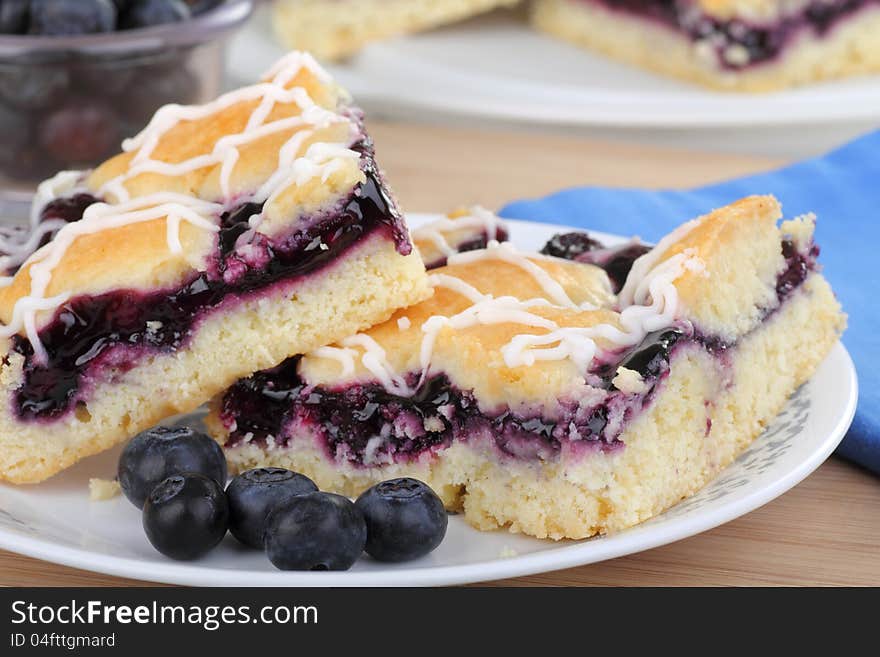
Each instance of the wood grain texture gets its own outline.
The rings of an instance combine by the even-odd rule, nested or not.
[[[856,467],[832,458],[800,485],[764,507],[712,531],[650,551],[597,564],[511,580],[494,581],[489,585],[547,586],[612,585],[880,585],[880,481]],[[411,211],[441,211],[476,202],[494,208],[512,199],[539,196],[573,185],[591,184],[628,187],[683,187],[707,183],[774,168],[779,162],[746,157],[699,154],[556,136],[379,123],[370,125],[377,145],[377,155],[405,208]],[[86,572],[0,551],[0,584],[11,586],[125,586],[145,583]]]

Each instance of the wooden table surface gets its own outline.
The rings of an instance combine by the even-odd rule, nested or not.
[[[634,555],[584,567],[491,583],[499,585],[880,585],[880,479],[833,457],[800,485],[762,508],[718,528],[686,540]],[[781,163],[739,156],[698,154],[537,134],[462,130],[415,125],[377,124],[372,126],[379,158],[405,208],[411,211],[441,211],[473,202],[495,208],[509,200],[543,195],[561,188],[582,184],[654,187],[681,187],[711,182],[771,168]],[[86,572],[0,551],[0,584],[18,586],[58,585],[71,586],[145,584],[140,582]]]

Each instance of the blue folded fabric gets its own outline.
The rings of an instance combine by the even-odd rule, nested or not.
[[[652,190],[587,187],[565,190],[542,199],[513,202],[500,210],[503,217],[571,225],[586,229],[625,235],[637,235],[647,241],[655,241],[682,222],[747,195],[771,193],[781,200],[786,218],[813,211],[818,216],[816,240],[821,249],[820,261],[825,267],[824,271],[849,317],[849,325],[843,340],[855,363],[860,386],[859,401],[854,421],[837,453],[880,474],[880,317],[880,134],[878,130],[822,157],[805,161],[779,170],[691,190]]]

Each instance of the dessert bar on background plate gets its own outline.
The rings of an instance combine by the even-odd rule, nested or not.
[[[288,47],[307,50],[319,57],[332,60],[352,55],[371,42],[428,29],[449,23],[499,7],[517,5],[521,0],[337,0],[329,3],[324,0],[279,0],[273,7],[273,24],[276,35]]]
[[[780,205],[771,197],[750,197],[682,225],[647,253],[631,244],[609,250],[557,238],[547,248],[576,260],[524,253],[508,243],[489,242],[487,248],[447,255],[447,264],[429,271],[434,297],[394,314],[387,322],[237,383],[213,404],[206,423],[225,449],[233,470],[272,464],[304,472],[323,489],[354,496],[374,483],[391,477],[414,476],[434,487],[449,508],[480,529],[505,528],[543,538],[580,538],[623,529],[653,516],[700,489],[754,440],[827,356],[845,326],[845,316],[817,267],[812,216],[782,222]],[[620,277],[620,255],[637,256],[618,295],[602,264]],[[432,233],[430,226],[415,233],[424,239]]]
[[[0,289],[0,338],[4,355],[0,372],[0,479],[16,482],[38,482],[88,455],[107,448],[172,415],[192,411],[240,377],[384,320],[397,308],[423,299],[429,292],[422,262],[412,247],[405,222],[374,160],[373,144],[364,129],[360,112],[309,55],[293,52],[278,62],[258,84],[233,91],[204,106],[164,106],[141,133],[123,144],[123,152],[90,172],[64,172],[41,186],[34,204],[31,235],[8,231],[3,265],[9,275]]]
[[[685,0],[676,3],[660,0],[533,0],[531,21],[539,29],[631,64],[722,90],[755,92],[775,90],[829,79],[880,72],[880,3],[874,0]]]

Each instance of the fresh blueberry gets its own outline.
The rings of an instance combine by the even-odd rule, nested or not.
[[[30,140],[30,123],[26,114],[0,105],[0,145],[0,158],[6,163],[8,157],[10,162],[14,161],[16,152],[27,145]]]
[[[118,146],[120,139],[118,118],[113,109],[104,103],[85,101],[74,101],[49,115],[41,126],[40,143],[45,150],[58,161],[67,164],[88,164],[97,162],[111,155]]]
[[[142,519],[145,532],[151,544],[164,555],[179,560],[190,560],[204,555],[222,540],[227,530],[229,514],[228,502],[222,488],[212,479],[196,473],[182,473],[166,478],[152,490],[143,509]]]
[[[29,34],[48,36],[76,35],[109,32],[115,30],[117,15],[116,8],[111,0],[31,0]]]
[[[197,100],[199,93],[199,81],[188,68],[179,64],[172,66],[161,64],[143,68],[138,76],[121,96],[122,110],[127,118],[141,126],[147,122],[158,108],[169,103],[189,104]]]
[[[69,76],[66,70],[52,65],[45,66],[35,65],[17,65],[0,67],[0,96],[8,105],[25,110],[37,110],[48,109],[56,105],[66,94],[69,88]]]
[[[3,0],[0,3],[0,33],[5,34],[23,34],[27,31],[28,23],[28,12],[30,0]]]
[[[348,570],[363,552],[367,534],[366,526],[362,514],[348,498],[329,493],[313,492],[294,497],[285,504],[274,509],[268,516],[264,545],[269,560],[280,570]]]
[[[213,9],[221,4],[222,0],[184,0],[190,9],[192,15],[195,16],[199,15]]]
[[[287,502],[294,496],[319,491],[313,481],[304,475],[281,468],[270,467],[252,469],[242,473],[232,480],[226,491],[230,507],[230,531],[240,542],[251,547],[262,549],[267,517],[273,509]]]
[[[423,482],[410,478],[399,478],[377,484],[360,495],[355,504],[363,515],[367,526],[367,541],[365,549],[368,554],[379,561],[396,562],[411,560],[428,554],[442,542],[447,529],[448,519],[443,503],[437,494]]]
[[[562,233],[555,235],[545,245],[541,250],[542,254],[573,260],[578,256],[586,252],[602,248],[602,244],[596,240],[592,239],[587,233],[579,232]]]
[[[133,1],[134,0],[112,0],[112,1],[116,8],[118,17],[120,15],[129,8]]]
[[[133,0],[125,11],[119,16],[119,29],[133,29],[144,28],[164,24],[184,21],[190,18],[190,8],[181,0]]]
[[[206,435],[187,427],[156,427],[138,435],[130,441],[121,454],[118,469],[118,479],[125,495],[137,508],[142,508],[147,497],[157,484],[170,476],[186,472],[198,473],[213,479],[221,486],[225,484],[227,476],[227,465],[223,452],[217,443]]]
[[[130,62],[119,63],[118,57],[112,58],[108,56],[95,54],[87,60],[80,61],[68,68],[72,81],[70,86],[83,96],[93,98],[123,97],[128,88],[139,80],[141,73],[146,67],[141,65],[134,65]]]

